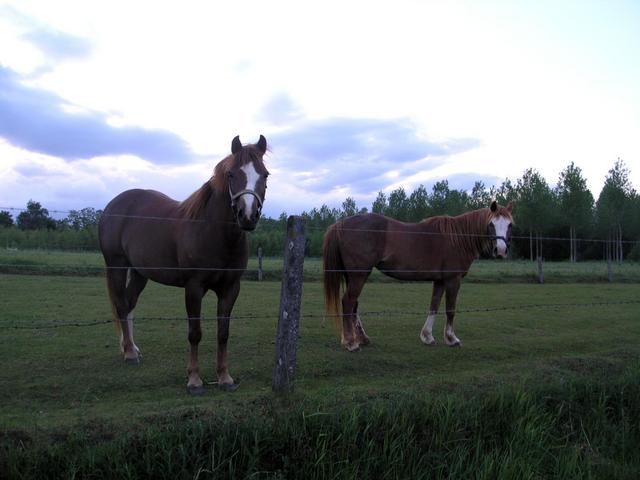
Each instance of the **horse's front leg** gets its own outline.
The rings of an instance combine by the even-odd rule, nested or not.
[[[455,336],[453,325],[456,307],[457,296],[461,283],[461,279],[457,277],[453,279],[447,280],[445,285],[446,293],[446,314],[447,320],[444,331],[444,340],[447,345],[451,347],[459,347],[463,343]]]
[[[232,309],[239,294],[240,288],[239,280],[221,290],[216,292],[218,296],[217,315],[218,328],[217,337],[217,369],[218,385],[220,389],[230,391],[236,390],[238,386],[230,375],[228,370],[227,355],[227,345],[229,334],[229,326]]]
[[[444,283],[441,281],[434,281],[433,286],[432,298],[431,299],[430,306],[426,321],[420,333],[420,338],[423,343],[427,345],[435,345],[436,341],[433,335],[433,328],[436,317],[444,290]]]
[[[198,347],[202,337],[201,324],[201,309],[202,299],[206,290],[199,285],[188,285],[185,289],[185,300],[188,317],[188,338],[190,345],[190,353],[188,367],[187,371],[188,375],[188,380],[187,389],[188,393],[197,395],[204,393],[204,388],[200,373],[198,359]]]

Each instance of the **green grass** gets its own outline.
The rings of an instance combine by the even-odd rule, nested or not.
[[[145,359],[140,367],[126,367],[119,354],[103,277],[0,275],[0,363],[0,433],[14,472],[64,472],[61,476],[88,476],[87,472],[102,471],[107,477],[134,478],[146,469],[175,478],[193,478],[201,467],[201,477],[243,477],[264,470],[292,477],[294,472],[343,477],[366,476],[409,478],[422,472],[428,477],[526,478],[558,476],[588,477],[602,471],[604,475],[633,478],[628,469],[638,467],[637,396],[640,329],[637,304],[596,305],[600,303],[638,300],[638,284],[574,283],[544,285],[470,282],[461,287],[458,306],[461,311],[510,307],[503,311],[459,313],[455,329],[464,346],[453,350],[442,345],[443,317],[439,316],[434,329],[439,345],[425,348],[418,339],[430,295],[430,284],[372,282],[366,286],[359,305],[364,325],[374,344],[353,355],[342,350],[331,320],[324,319],[321,284],[307,281],[304,288],[295,393],[286,400],[276,400],[270,390],[280,286],[278,282],[245,282],[234,312],[229,348],[230,373],[242,382],[237,393],[221,393],[208,383],[215,380],[215,302],[211,293],[205,300],[200,361],[208,392],[200,398],[186,395],[187,330],[182,290],[150,283],[140,299],[135,333]],[[52,326],[70,322],[81,324],[106,321],[95,326]],[[557,305],[552,308],[517,308],[532,304]],[[611,443],[627,442],[615,453]],[[269,463],[270,454],[287,460]]]
[[[83,276],[104,276],[104,261],[100,252],[77,252],[46,250],[20,250],[0,249],[0,273],[48,275]],[[476,260],[464,282],[527,283],[538,283],[538,263],[524,260],[501,261],[497,260]],[[598,261],[574,262],[544,262],[543,269],[545,283],[595,283],[608,281],[608,268],[605,262]],[[621,264],[612,263],[612,278],[615,283],[640,283],[640,262],[627,261]],[[282,258],[274,257],[263,258],[263,279],[267,281],[281,281]],[[313,257],[305,259],[305,281],[311,282],[322,281],[322,259]],[[258,261],[256,257],[250,257],[244,280],[257,280]],[[370,278],[370,282],[395,282],[378,271],[374,271]]]

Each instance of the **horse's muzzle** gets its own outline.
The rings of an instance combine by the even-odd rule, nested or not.
[[[238,225],[242,230],[249,231],[254,231],[256,228],[262,213],[258,210],[254,211],[248,218],[243,208],[239,208],[236,213],[236,220]]]

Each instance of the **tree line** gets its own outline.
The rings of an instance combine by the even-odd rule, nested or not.
[[[342,218],[370,211],[408,222],[416,222],[434,215],[457,215],[466,211],[487,207],[494,198],[501,204],[515,203],[513,236],[519,237],[512,244],[512,255],[517,258],[535,258],[580,260],[609,258],[618,261],[628,258],[640,261],[640,196],[629,180],[629,168],[619,158],[608,172],[601,192],[596,200],[589,190],[581,169],[572,162],[560,172],[557,183],[551,187],[538,171],[529,167],[517,181],[506,179],[498,186],[486,186],[478,180],[470,191],[451,188],[447,180],[438,181],[430,190],[421,185],[409,193],[402,186],[387,194],[380,190],[370,208],[358,206],[352,197],[346,198],[339,209],[325,205],[301,213],[307,222],[307,255],[321,256],[323,234],[328,226]],[[0,212],[0,242],[19,248],[97,249],[97,224],[102,211],[91,208],[70,211],[65,219],[54,220],[40,203],[31,200],[14,221],[9,211]],[[263,218],[257,230],[249,236],[252,255],[260,248],[265,256],[282,255],[287,213],[283,212],[278,218]]]

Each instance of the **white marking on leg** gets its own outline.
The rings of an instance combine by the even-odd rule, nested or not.
[[[255,190],[260,179],[260,174],[256,170],[253,161],[240,168],[245,173],[247,180],[246,186],[244,190],[248,190],[255,191]],[[244,210],[247,220],[252,218],[254,205],[257,205],[257,201],[252,194],[247,193],[240,196],[238,200],[244,202]]]
[[[445,342],[450,346],[459,345],[462,343],[461,342],[455,334],[453,328],[451,324],[447,323],[445,327]]]
[[[140,350],[135,343],[133,337],[133,320],[134,318],[133,311],[128,314],[127,319],[127,321],[126,319],[128,325],[129,339],[135,351],[139,354],[140,354]]]
[[[131,274],[131,268],[128,268],[126,272],[126,275],[125,288],[128,288],[129,284],[130,284],[132,275]]]
[[[427,317],[425,324],[420,333],[420,338],[423,343],[428,345],[432,345],[436,343],[435,339],[433,336],[432,331],[436,316],[436,313],[430,313]]]

